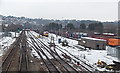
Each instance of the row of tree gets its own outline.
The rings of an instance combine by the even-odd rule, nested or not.
[[[80,24],[78,28],[75,28],[74,25],[75,24],[69,23],[63,27],[62,24],[55,23],[53,22],[54,23],[49,23],[46,27],[46,29],[50,30],[54,30],[52,31],[60,29],[65,29],[70,31],[71,30],[78,29],[83,30],[87,30],[94,31],[102,33],[103,31],[104,26],[103,25],[101,22],[97,23],[92,23],[87,26],[86,24],[82,23]]]
[[[2,26],[2,30],[3,32],[7,32],[11,31],[14,32],[19,31],[23,29],[23,26],[22,25],[18,25],[12,24],[7,26],[3,25]]]

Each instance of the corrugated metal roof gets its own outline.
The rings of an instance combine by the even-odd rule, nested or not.
[[[80,39],[86,39],[99,41],[106,41],[106,40],[94,38],[88,37],[83,37]]]

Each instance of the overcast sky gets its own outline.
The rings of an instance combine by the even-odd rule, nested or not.
[[[54,19],[69,19],[86,20],[91,20],[108,21],[116,21],[118,18],[118,0],[0,0],[0,14],[2,15],[9,16],[7,15],[19,16],[23,16],[33,18],[37,18]]]

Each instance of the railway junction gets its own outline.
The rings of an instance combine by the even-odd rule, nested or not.
[[[3,55],[2,62],[3,60],[2,65],[2,73],[12,73],[16,72],[15,73],[19,72],[20,73],[25,73],[23,72],[28,73],[92,73],[92,71],[83,66],[79,66],[75,64],[74,64],[70,61],[69,61],[65,58],[60,55],[58,55],[60,54],[56,51],[57,47],[54,47],[54,49],[50,49],[52,48],[47,44],[46,44],[41,40],[37,38],[36,37],[35,35],[30,32],[32,31],[27,31],[25,30],[20,33],[19,37],[17,37],[16,41],[13,43],[9,49],[6,54]],[[63,53],[64,55],[64,52]]]
[[[40,38],[39,38],[40,36],[39,35],[35,35],[36,33],[32,31],[28,30],[23,30],[16,39],[15,41],[9,48],[6,52],[7,53],[3,54],[1,67],[2,67],[2,73],[110,73],[108,72],[101,72],[97,70],[97,69],[86,62],[80,59],[74,55],[69,52],[66,53],[63,48],[58,45],[54,44],[53,45],[54,41],[45,43],[47,42],[44,39],[43,41],[43,37]],[[113,71],[112,71],[111,73],[117,73]],[[48,37],[44,37],[45,38],[47,38]]]

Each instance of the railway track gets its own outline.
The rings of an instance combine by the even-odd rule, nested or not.
[[[28,68],[28,57],[27,53],[26,40],[26,34],[24,30],[22,37],[21,35],[21,39],[19,43],[20,43],[20,51],[19,64],[19,69],[20,73],[27,72],[25,73],[29,73]]]
[[[64,71],[62,70],[61,72],[65,73],[63,72],[74,73],[72,72],[77,73],[79,72],[75,69],[61,58],[59,55],[52,50],[49,48],[51,47],[49,47],[42,42],[41,40],[37,39],[37,43],[40,43],[42,45],[42,49],[43,47],[45,51],[46,49],[46,53],[47,52],[60,64],[60,66],[61,64],[64,69]],[[33,34],[32,36],[35,38]],[[39,48],[40,48],[40,47],[39,46]],[[56,59],[56,57],[57,57],[57,58]]]
[[[49,73],[54,73],[55,72],[55,73],[60,73],[60,71],[58,70],[58,68],[53,64],[53,62],[50,60],[50,58],[45,54],[45,52],[41,49],[41,47],[39,47],[39,44],[34,40],[34,38],[33,39],[31,35],[29,35],[32,38],[31,40],[32,41],[31,44],[33,44],[33,46],[32,47],[35,47],[33,48],[38,54],[39,55],[43,62],[46,66],[48,70]],[[44,55],[46,57],[46,59],[43,58]],[[46,59],[48,59],[46,60]],[[30,43],[30,42],[29,42]]]
[[[40,41],[38,42],[43,44],[43,47],[46,47],[46,49],[54,58],[55,59],[62,65],[63,65],[63,68],[65,68],[67,72],[72,73],[72,72],[77,73],[78,73],[78,71],[70,65],[63,59],[54,51],[56,50],[53,50],[42,42],[43,41],[38,40]],[[48,48],[48,49],[47,50],[47,48]]]
[[[7,73],[9,72],[9,68],[10,68],[13,63],[14,65],[13,59],[14,61],[14,56],[16,55],[16,51],[19,50],[20,50],[19,61],[18,68],[18,72],[21,73],[26,72],[24,73],[29,73],[29,61],[28,52],[26,44],[28,44],[37,52],[40,57],[42,61],[45,65],[47,69],[48,72],[51,73],[74,73],[72,72],[77,73],[83,73],[77,70],[73,67],[67,62],[66,63],[65,59],[61,58],[57,52],[55,51],[57,50],[52,50],[48,45],[44,44],[44,42],[39,39],[36,38],[33,34],[29,32],[28,35],[29,38],[30,36],[31,41],[28,41],[26,35],[25,31],[22,31],[20,35],[17,39],[14,46],[8,54],[3,60],[2,67],[2,73]],[[52,57],[52,59],[49,57],[50,56]],[[49,55],[47,55],[48,53]]]
[[[83,61],[79,59],[73,55],[69,53],[69,54],[81,62],[83,65],[80,65],[87,71],[82,71],[88,73],[93,73],[93,70],[94,68],[90,66],[90,65]],[[50,52],[52,51],[52,55],[55,51],[53,53],[53,50],[52,50],[40,40],[38,38],[39,44],[41,41],[42,44],[48,48],[49,48]],[[58,46],[54,48],[57,49],[61,51],[62,51],[63,54],[64,52],[58,48],[62,48]],[[60,58],[61,57],[57,54],[59,58]],[[48,49],[47,48],[47,50],[48,50]],[[60,60],[61,59],[59,59],[59,60]]]
[[[9,53],[5,59],[2,64],[2,73],[6,73],[10,71],[9,70],[11,64],[13,60],[13,56],[14,57],[17,50],[18,49],[13,48]]]
[[[25,42],[26,38],[25,39],[26,35],[25,37],[25,31],[22,31],[20,35],[16,40],[12,49],[11,50],[3,60],[2,67],[2,73],[9,73],[14,72],[19,73],[17,72],[22,73],[24,73],[22,72],[28,73],[27,68],[28,70],[28,61],[27,57],[26,44],[26,40]],[[18,60],[17,60],[18,62],[16,66],[18,67],[14,70],[16,71],[11,71],[11,68],[15,63],[16,65],[16,60],[14,59],[20,59]],[[17,58],[14,56],[18,55]],[[14,65],[13,69],[15,67]],[[18,54],[19,53],[21,54]]]
[[[14,45],[10,51],[5,57],[4,59],[3,57],[2,68],[2,73],[9,73],[10,72],[9,68],[10,68],[14,59],[14,55],[15,57],[17,50],[18,52],[19,46],[20,45],[16,42],[19,42],[22,34],[21,32],[20,37],[18,37],[14,43]]]
[[[68,51],[69,54],[78,60],[82,63],[81,66],[86,69],[88,73],[94,73],[92,72],[93,68],[94,67],[92,67],[83,61],[76,57],[70,53]],[[66,53],[61,50],[62,48],[58,46],[55,48],[57,49],[63,53],[64,54]],[[61,49],[60,50],[60,48],[61,48]],[[82,65],[83,64],[85,65]],[[89,68],[89,69],[88,70],[88,68]]]
[[[31,42],[27,42],[30,46],[31,48],[34,49],[40,57],[42,61],[44,63],[48,70],[46,70],[47,71],[50,72],[49,66],[46,63],[43,57],[42,57],[42,54],[36,49],[36,46],[30,45],[30,43],[32,44]],[[44,71],[45,71],[45,70]]]

